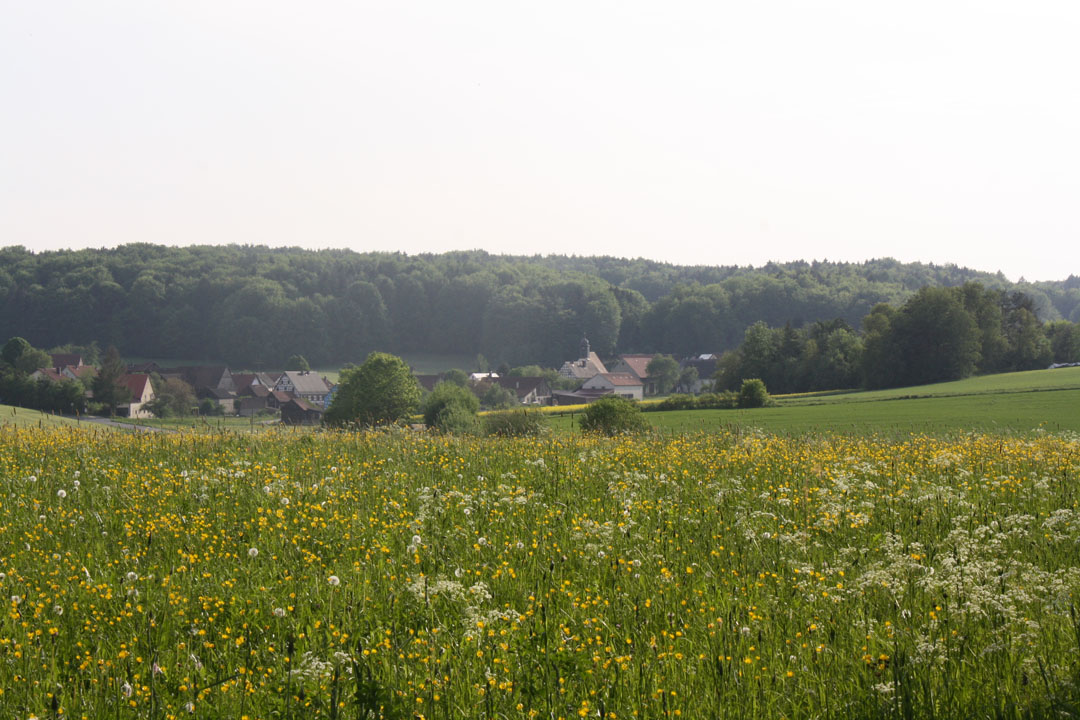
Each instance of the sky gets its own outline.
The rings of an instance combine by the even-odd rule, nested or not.
[[[858,261],[883,257],[1000,271],[1013,280],[1061,280],[1080,268],[1080,3],[951,0],[782,2],[494,1],[308,2],[197,0],[169,3],[0,0],[0,244],[46,250],[146,242],[174,245],[238,243],[416,253],[478,248],[497,253],[640,256],[679,264],[750,265],[796,260]]]

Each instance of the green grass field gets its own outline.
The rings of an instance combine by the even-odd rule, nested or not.
[[[919,397],[946,397],[966,395],[1000,394],[1022,392],[1080,389],[1080,367],[1051,370],[1038,370],[973,377],[962,380],[919,386],[869,391],[857,391],[786,396],[778,396],[778,401],[793,405],[830,403],[871,402]]]
[[[51,427],[77,427],[79,423],[73,420],[35,410],[4,405],[0,405],[0,425],[8,425],[21,428]]]
[[[876,391],[779,397],[773,407],[751,410],[694,410],[645,413],[647,420],[658,429],[675,432],[700,431],[754,427],[777,433],[838,432],[905,434],[913,432],[959,432],[973,430],[988,432],[1026,432],[1039,429],[1050,431],[1080,431],[1080,367],[986,376],[933,385]],[[574,415],[551,417],[549,422],[557,431],[568,432],[576,429],[578,417]]]

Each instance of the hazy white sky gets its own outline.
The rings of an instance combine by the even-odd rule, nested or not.
[[[242,243],[424,252],[474,248],[513,254],[605,254],[699,264],[751,264],[798,259],[861,260],[876,257],[963,265],[1031,280],[1062,279],[1080,269],[1080,2],[971,1],[835,2],[402,2],[54,1],[0,0],[0,244],[40,249],[107,246],[136,241],[171,244]]]

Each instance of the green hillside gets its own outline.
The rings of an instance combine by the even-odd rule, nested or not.
[[[80,424],[77,421],[31,409],[21,408],[0,404],[0,426],[6,425],[25,428],[30,427],[63,427],[67,426],[74,427]]]
[[[776,406],[752,410],[694,410],[645,413],[647,420],[658,429],[679,432],[741,427],[756,427],[772,432],[793,434],[820,431],[861,433],[907,434],[913,432],[959,432],[973,430],[989,432],[1069,431],[1080,432],[1080,368],[1064,368],[976,377],[961,381],[889,390],[785,397],[776,398]],[[551,426],[562,431],[577,429],[577,417],[563,416],[550,419]]]

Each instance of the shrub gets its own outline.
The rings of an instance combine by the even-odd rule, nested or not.
[[[738,403],[738,395],[729,389],[718,393],[707,393],[700,396],[696,399],[695,407],[699,409],[733,409],[737,407]]]
[[[224,414],[224,409],[220,404],[211,398],[207,397],[200,401],[198,407],[200,416],[215,416]]]
[[[768,403],[769,397],[764,381],[756,379],[747,379],[742,382],[738,397],[738,408],[759,408],[764,406]]]
[[[444,381],[437,384],[431,393],[422,401],[422,408],[424,423],[429,427],[443,428],[439,427],[439,417],[448,407],[458,407],[474,417],[479,407],[479,399],[469,390],[453,383]]]
[[[655,406],[655,409],[663,411],[672,410],[682,410],[693,409],[695,406],[695,400],[692,395],[682,394],[673,394],[668,397]]]
[[[457,404],[449,404],[442,408],[435,418],[432,427],[443,433],[458,435],[478,435],[481,429],[480,423],[475,413],[468,408]]]
[[[483,418],[484,433],[489,436],[516,437],[537,436],[542,434],[548,430],[539,412],[531,412],[524,410],[517,410],[504,412],[490,413]]]
[[[607,395],[593,402],[585,409],[581,422],[581,427],[584,431],[612,435],[623,433],[641,432],[648,428],[648,424],[642,415],[639,407],[632,401],[613,395]]]

